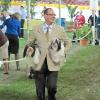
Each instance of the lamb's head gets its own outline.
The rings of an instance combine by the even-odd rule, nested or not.
[[[28,57],[33,57],[35,53],[35,46],[33,45],[34,46],[28,45],[26,45],[24,49],[23,56],[23,57],[30,56]]]
[[[62,57],[65,57],[65,42],[61,39],[58,38],[54,39],[51,43],[49,48],[49,52],[50,58],[51,58],[53,62],[58,63],[61,61]]]
[[[33,63],[36,64],[38,64],[40,59],[41,58],[39,58],[41,54],[39,46],[36,44],[31,44],[33,43],[26,45],[24,49],[23,56],[24,57],[30,57],[31,58]]]
[[[59,51],[61,48],[61,41],[57,38],[53,40],[50,45],[50,49],[51,49],[55,51]]]
[[[53,40],[50,45],[50,49],[52,49],[54,51],[58,51],[65,47],[65,44],[63,40],[58,38],[57,38]]]

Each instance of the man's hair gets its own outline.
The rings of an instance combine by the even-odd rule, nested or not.
[[[48,12],[48,10],[52,10],[52,8],[47,8],[42,12],[45,14],[49,13]]]
[[[24,6],[21,6],[19,7],[24,8]]]

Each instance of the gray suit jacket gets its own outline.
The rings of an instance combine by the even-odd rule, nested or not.
[[[66,43],[67,44],[66,47],[66,54],[68,50],[71,46],[71,42],[68,38],[63,28],[55,24],[53,24],[52,29],[52,31],[50,35],[49,33],[49,38],[47,39],[46,35],[43,30],[43,24],[41,25],[37,25],[39,26],[34,27],[33,31],[30,35],[29,41],[34,41],[34,39],[37,39],[37,43],[40,47],[41,53],[40,61],[39,64],[35,65],[33,65],[34,70],[39,71],[41,68],[45,58],[47,58],[48,68],[50,71],[59,71],[60,69],[60,64],[54,64],[51,59],[49,55],[48,48],[53,40],[54,38],[58,38],[63,39]]]

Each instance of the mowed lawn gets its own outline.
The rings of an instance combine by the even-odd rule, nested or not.
[[[61,67],[62,67],[60,73],[59,71],[58,84],[58,91],[56,96],[57,98],[57,100],[100,100],[100,46],[91,46],[93,45],[85,46],[79,46],[78,44],[76,45],[74,44],[71,49],[67,56],[66,61]],[[24,61],[20,61],[20,71],[16,71],[16,63],[14,62],[10,63],[10,68],[9,75],[4,75],[3,72],[3,67],[4,66],[0,67],[0,100],[36,100],[36,96],[35,89],[34,79],[32,80],[28,79],[26,74],[27,72],[27,66],[26,64],[27,60],[22,60]],[[20,55],[20,58],[23,58],[23,51],[24,47],[27,42],[27,32],[25,29],[25,39],[20,39],[20,47],[19,51]],[[41,21],[40,20],[36,21],[34,19],[31,23],[31,26],[30,28],[31,30],[34,25],[41,23]],[[14,59],[14,55],[11,55],[11,59]],[[70,33],[69,35],[71,35]]]
[[[67,56],[66,61],[62,66],[60,73],[59,71],[58,84],[58,91],[56,97],[57,95],[57,100],[100,100],[100,46],[84,46],[84,47],[77,45],[73,45],[73,46]],[[28,62],[25,60],[20,62],[20,66],[21,70],[20,71],[16,71],[16,69],[15,62],[14,62],[10,64],[10,68],[9,75],[3,75],[3,70],[1,66],[0,70],[0,100],[36,100],[35,88],[34,79],[32,80],[28,79],[26,75],[26,71],[27,67],[25,62]],[[22,54],[24,46],[26,42],[24,39],[22,40],[20,40],[20,58],[22,58]],[[14,59],[13,55],[12,54],[12,59]]]

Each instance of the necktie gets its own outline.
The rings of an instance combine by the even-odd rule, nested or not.
[[[46,36],[48,41],[49,35],[49,26],[48,25],[46,32]]]
[[[49,27],[48,25],[46,32],[46,34],[49,34]]]

